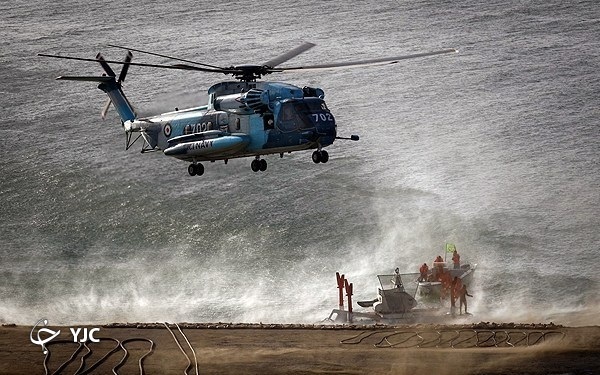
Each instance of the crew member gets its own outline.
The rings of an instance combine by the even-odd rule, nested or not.
[[[452,280],[450,272],[444,271],[443,270],[438,279],[441,283],[441,289],[440,302],[443,303],[446,299],[448,295],[448,293],[451,293],[451,288]]]
[[[426,263],[422,263],[424,264],[420,267],[420,276],[419,280],[420,282],[425,281],[427,281],[428,274],[429,268],[427,264]]]
[[[451,312],[453,316],[455,313],[455,302],[458,298],[460,294],[463,284],[461,279],[456,276],[452,279],[451,286]]]
[[[443,273],[444,261],[440,254],[438,255],[434,261],[434,269],[436,270],[437,278],[439,279],[441,274]]]
[[[461,316],[462,314],[462,307],[464,303],[465,309],[465,314],[468,314],[467,307],[467,303],[466,296],[473,297],[473,296],[468,293],[466,285],[463,284],[462,289],[461,287],[459,294],[460,300],[460,304],[459,311]]]
[[[454,269],[460,269],[460,256],[458,253],[456,249],[455,249],[453,253],[452,260],[454,265]]]
[[[399,273],[399,268],[396,268],[395,270],[395,274],[392,280],[392,282],[396,288],[398,288],[403,291],[404,291],[404,288],[402,283],[401,276]]]
[[[455,303],[458,295],[457,294],[458,290],[457,288],[457,284],[459,281],[458,277],[455,276],[452,281],[450,287],[450,293],[451,311],[450,311],[452,315],[455,315]]]

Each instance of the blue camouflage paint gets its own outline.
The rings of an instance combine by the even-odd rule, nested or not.
[[[247,136],[239,135],[234,136],[225,136],[208,139],[189,142],[183,142],[175,145],[164,150],[164,154],[168,156],[179,156],[183,155],[192,156],[207,156],[219,153],[230,153],[233,151],[237,151],[242,148],[248,143],[249,139]]]
[[[105,92],[110,98],[118,113],[122,121],[129,121],[134,120],[136,116],[135,112],[120,88],[116,82],[117,81],[112,80],[112,81],[103,82],[99,84],[98,88]]]
[[[188,161],[219,160],[326,147],[334,142],[336,135],[336,126],[335,119],[325,104],[323,90],[316,88],[302,88],[282,82],[222,82],[212,86],[209,90],[209,104],[205,106],[170,112],[144,119],[136,119],[132,108],[119,87],[114,82],[102,82],[99,87],[110,96],[122,119],[129,120],[125,124],[126,131],[143,131],[150,145],[163,150],[165,155]]]
[[[303,99],[287,99],[276,103],[274,110],[275,124],[275,128],[268,133],[268,139],[264,147],[267,148],[275,148],[296,145],[310,144],[316,142],[323,147],[330,145],[334,142],[336,134],[336,128],[335,119],[326,106],[324,100],[317,98],[305,98]]]

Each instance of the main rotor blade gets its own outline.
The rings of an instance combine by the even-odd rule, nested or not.
[[[216,66],[197,62],[180,58],[170,56],[162,54],[155,53],[127,47],[110,44],[108,44],[108,46],[137,52],[154,56],[180,61],[188,63],[207,67],[215,69],[221,69],[221,67]]]
[[[309,42],[305,42],[299,46],[280,55],[262,64],[271,68],[272,68],[293,58],[302,53],[315,46],[315,44]]]
[[[96,56],[96,60],[100,63],[103,69],[104,69],[108,76],[115,77],[116,75],[114,71],[112,69],[106,62],[102,55],[99,52]]]
[[[170,69],[183,70],[194,70],[206,72],[217,73],[224,73],[228,75],[229,71],[222,69],[210,69],[198,67],[188,66],[182,64],[174,65],[148,64],[149,63],[139,63],[119,61],[105,60],[105,63],[118,64],[122,65],[127,64],[135,66],[149,67],[158,68]],[[52,55],[48,54],[39,53],[38,56],[55,58],[73,60],[79,61],[98,62],[98,60],[94,59],[86,58],[82,58],[67,56]]]
[[[119,83],[124,81],[128,71],[131,62],[133,57],[131,51],[128,51],[124,61],[125,63],[123,66],[121,71],[117,82],[119,82]]]
[[[239,73],[242,71],[239,69],[234,68],[236,67],[224,68],[220,68],[217,70],[209,70],[205,68],[202,68],[185,64],[172,64],[174,65],[170,65],[170,67],[183,70],[192,70],[207,71],[220,73],[227,74],[232,74]]]
[[[60,76],[55,79],[58,80],[65,80],[80,81],[101,82],[110,82],[114,80],[114,77],[112,77],[104,75],[105,76]]]
[[[448,49],[444,50],[414,54],[394,57],[390,57],[342,62],[323,64],[309,66],[289,67],[283,67],[277,68],[283,71],[298,70],[314,70],[321,69],[344,68],[350,68],[370,65],[385,64],[391,64],[396,63],[401,60],[431,56],[450,53],[456,53],[459,51],[455,49]]]

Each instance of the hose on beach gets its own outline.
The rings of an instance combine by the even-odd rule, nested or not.
[[[92,349],[88,346],[88,342],[78,342],[78,346],[67,360],[58,366],[56,370],[51,371],[48,365],[51,355],[50,347],[60,344],[76,344],[72,341],[66,340],[58,340],[48,343],[47,350],[43,363],[45,375],[52,375],[59,374],[76,359],[84,348],[88,351],[80,359],[80,365],[74,373],[76,375],[82,375],[89,374],[101,365],[106,362],[110,356],[119,351],[123,351],[123,356],[115,366],[111,370],[112,374],[119,375],[118,371],[126,362],[129,356],[129,352],[126,347],[127,344],[133,342],[146,342],[150,344],[149,349],[138,359],[138,367],[141,375],[145,375],[143,364],[146,357],[153,353],[155,345],[152,340],[145,338],[129,338],[121,341],[115,338],[109,337],[98,338],[99,342],[106,341],[112,341],[116,343],[115,347],[110,350],[106,353],[92,365],[86,368],[86,359],[92,355]]]
[[[155,351],[155,342],[147,338],[138,337],[121,340],[111,337],[101,337],[97,338],[98,342],[112,341],[116,345],[94,363],[86,368],[86,360],[91,356],[93,351],[89,345],[89,341],[83,342],[75,342],[67,340],[56,340],[47,344],[46,349],[47,349],[43,363],[45,375],[55,375],[61,373],[80,356],[80,362],[79,367],[75,370],[74,375],[85,375],[92,372],[107,361],[114,354],[122,350],[123,355],[119,361],[111,370],[113,375],[119,375],[118,370],[124,366],[129,356],[129,352],[126,347],[127,344],[134,342],[144,342],[149,343],[149,348],[138,360],[139,375],[145,375],[144,360]],[[50,371],[49,364],[51,353],[50,347],[58,345],[65,345],[68,344],[77,344],[77,346],[69,358],[58,366],[54,371]],[[180,343],[175,333],[171,328],[167,322],[162,324],[170,333],[179,349],[186,359],[188,363],[184,371],[184,375],[188,375],[188,373],[192,367],[192,361]],[[178,324],[174,322],[174,325],[187,344],[193,355],[195,375],[199,375],[199,368],[196,353],[192,345]],[[79,355],[85,349],[86,353],[81,356]]]
[[[469,348],[533,346],[552,339],[562,340],[566,336],[564,332],[555,330],[545,331],[532,330],[527,331],[489,330],[462,329],[458,330],[436,330],[428,331],[410,330],[400,331],[396,330],[370,331],[363,331],[358,334],[347,339],[341,340],[340,344],[355,345],[370,341],[376,348],[441,348],[445,347],[454,349]]]
[[[188,366],[184,369],[184,375],[188,375],[188,372],[192,365],[190,358],[185,351],[179,342],[173,330],[169,326],[165,321],[164,325],[170,333],[182,353],[186,358],[188,362]],[[187,337],[183,332],[177,323],[173,323],[176,327],[181,335],[185,340],[193,354],[195,366],[195,375],[199,375],[198,361],[197,360],[196,354],[192,346]]]

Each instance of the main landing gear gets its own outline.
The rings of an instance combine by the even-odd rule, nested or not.
[[[263,172],[267,170],[267,162],[265,159],[261,159],[258,155],[251,163],[251,168],[254,173],[259,171]],[[312,157],[312,161],[315,163],[327,163],[329,159],[329,155],[327,151],[323,150],[318,150],[313,152]],[[202,176],[205,170],[203,165],[200,163],[191,163],[188,167],[188,172],[190,176]],[[283,158],[283,152],[279,155]],[[224,161],[227,163],[227,160]]]
[[[188,166],[188,172],[190,176],[194,176],[196,175],[200,176],[204,174],[204,168],[202,164],[198,163],[193,163]]]
[[[267,170],[267,161],[264,159],[260,159],[257,157],[256,159],[252,161],[251,166],[252,171],[255,172],[261,171],[263,172]]]
[[[315,163],[327,163],[329,159],[329,155],[327,151],[323,150],[316,150],[318,151],[314,151],[312,155],[312,161]]]

